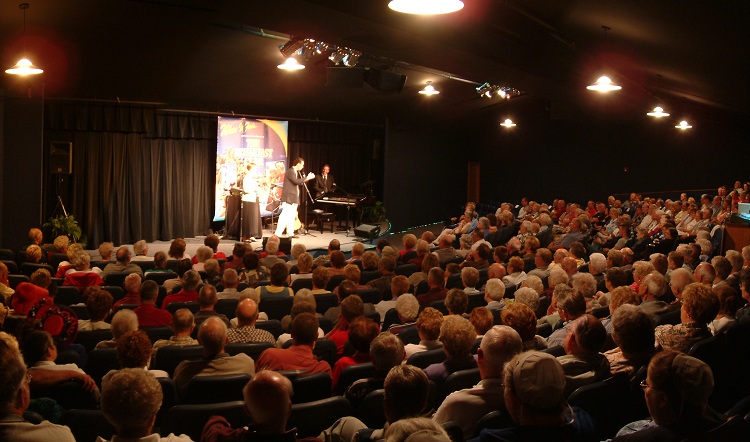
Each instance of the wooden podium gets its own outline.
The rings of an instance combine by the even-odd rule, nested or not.
[[[722,242],[722,254],[728,250],[734,250],[741,251],[743,247],[750,245],[750,222],[726,222]]]

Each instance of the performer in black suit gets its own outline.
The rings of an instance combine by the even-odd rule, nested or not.
[[[330,173],[330,166],[327,164],[325,164],[322,169],[322,173],[316,177],[314,187],[316,191],[316,199],[321,198],[325,194],[330,193],[334,191],[336,186],[334,177]]]
[[[285,229],[288,236],[293,237],[297,210],[299,203],[299,185],[316,177],[311,171],[306,176],[301,175],[301,171],[304,166],[304,160],[298,157],[294,161],[293,166],[288,169],[284,176],[284,183],[281,197],[282,207],[282,211],[279,217],[277,227],[275,233],[276,236],[281,236]]]

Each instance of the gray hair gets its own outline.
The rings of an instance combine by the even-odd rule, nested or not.
[[[121,436],[150,432],[152,421],[162,404],[163,395],[161,386],[154,376],[141,368],[127,368],[115,371],[102,382],[101,409],[105,417],[115,428]]]
[[[415,296],[408,293],[406,293],[399,296],[396,300],[396,310],[405,320],[409,321],[413,321],[417,317],[419,310],[419,304]]]
[[[535,313],[539,305],[539,294],[533,288],[527,287],[522,287],[515,292],[515,301],[519,303],[524,304],[531,308]]]
[[[572,276],[572,287],[576,290],[580,292],[585,298],[592,298],[596,294],[597,288],[597,282],[594,277],[594,276],[589,273],[578,273]]]
[[[131,309],[121,309],[112,317],[111,327],[111,331],[114,339],[116,340],[121,336],[131,331],[137,330],[139,326],[138,317]]]
[[[607,258],[603,254],[599,253],[592,253],[589,258],[589,267],[590,271],[594,271],[594,273],[601,273],[606,270],[607,262]]]
[[[487,281],[485,288],[485,292],[487,296],[491,299],[495,301],[499,301],[503,299],[506,287],[500,279],[492,278]]]

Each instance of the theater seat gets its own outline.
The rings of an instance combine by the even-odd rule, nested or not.
[[[86,373],[90,375],[98,385],[101,385],[101,378],[111,370],[115,370],[120,368],[116,353],[116,349],[112,348],[110,349],[96,349],[89,353],[87,362],[85,368]]]
[[[384,389],[379,389],[369,392],[363,399],[356,412],[356,417],[362,421],[369,428],[383,428],[386,421],[383,405],[384,399]]]
[[[375,369],[372,363],[368,361],[368,363],[355,364],[345,367],[340,374],[338,383],[335,390],[335,394],[342,395],[353,382],[357,380],[371,377],[375,374]]]
[[[273,348],[274,344],[267,342],[254,342],[250,343],[232,343],[225,346],[226,353],[233,356],[242,353],[246,354],[254,360],[257,360],[261,353],[268,348]]]
[[[116,430],[108,421],[100,410],[71,409],[63,412],[60,418],[60,424],[69,427],[77,442],[95,442],[99,436],[109,441],[116,433]]]
[[[86,349],[87,353],[91,353],[91,352],[99,342],[112,339],[112,334],[110,329],[106,329],[103,330],[79,331],[76,337],[75,342],[81,345]]]
[[[242,390],[252,377],[246,374],[231,374],[229,375],[216,375],[196,376],[186,385],[185,392],[180,397],[180,403],[187,404],[206,404],[239,401],[243,400],[243,395]]]
[[[407,360],[407,364],[415,366],[423,369],[431,365],[436,363],[440,363],[444,361],[446,357],[445,353],[442,347],[435,349],[426,351],[413,354]]]
[[[243,401],[230,402],[211,404],[181,405],[174,406],[166,412],[160,428],[160,433],[164,438],[171,433],[178,435],[185,434],[195,441],[199,441],[204,427],[211,416],[219,415],[225,418],[233,428],[241,428],[251,423],[251,418],[247,415]]]
[[[571,406],[577,406],[588,412],[597,423],[600,440],[612,438],[625,424],[629,423],[629,410],[627,398],[629,384],[627,375],[622,373],[605,380],[587,385],[576,389],[570,396],[568,401]]]
[[[330,426],[338,419],[352,414],[352,409],[348,400],[341,396],[333,396],[333,397],[316,401],[292,405],[292,412],[287,424],[287,429],[298,428],[298,438],[311,437],[317,437],[322,431]]]
[[[173,378],[175,368],[184,360],[199,360],[205,356],[204,350],[202,346],[166,346],[159,349],[155,354],[152,364],[153,369],[166,371]]]
[[[331,375],[325,372],[308,374],[295,370],[292,371],[286,370],[278,372],[291,380],[294,394],[292,399],[293,403],[302,403],[315,401],[331,397],[332,383]]]

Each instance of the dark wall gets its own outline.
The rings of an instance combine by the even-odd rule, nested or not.
[[[594,121],[584,122],[550,121],[520,124],[510,130],[486,123],[487,130],[479,131],[482,159],[481,182],[481,201],[519,201],[523,195],[546,203],[557,197],[584,203],[589,199],[602,199],[611,194],[622,195],[631,192],[650,192],[670,196],[670,191],[688,191],[689,195],[699,196],[703,189],[715,189],[722,184],[731,185],[738,179],[747,181],[750,177],[747,166],[750,155],[747,145],[746,125],[736,121],[706,120],[685,132],[674,128],[674,120],[650,120],[644,114],[644,119],[637,121]]]
[[[41,226],[42,220],[41,210],[42,200],[43,149],[43,96],[41,90],[32,84],[20,91],[6,91],[2,99],[2,147],[2,191],[0,201],[0,218],[2,222],[0,244],[5,248],[17,249],[26,242],[29,228]]]
[[[384,179],[384,204],[394,231],[442,220],[458,214],[466,200],[467,178],[467,164],[471,157],[471,151],[462,131],[449,125],[425,125],[421,126],[388,124],[386,130]]]

